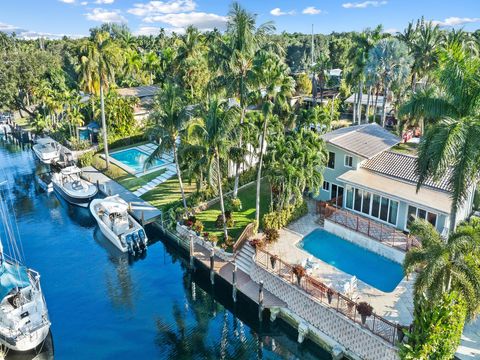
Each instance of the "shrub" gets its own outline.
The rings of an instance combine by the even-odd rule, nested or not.
[[[262,220],[264,229],[274,229],[278,230],[292,222],[303,216],[308,212],[308,208],[306,202],[302,202],[296,206],[293,205],[289,205],[280,211],[275,211],[268,213],[264,215]]]
[[[199,220],[196,220],[193,224],[193,229],[195,232],[200,233],[203,231],[204,227],[203,223]]]
[[[357,306],[357,311],[360,315],[368,317],[372,315],[373,313],[373,307],[369,304],[366,302],[360,302]]]
[[[72,137],[67,143],[68,147],[72,150],[75,151],[82,150],[86,150],[90,148],[92,146],[91,145],[90,141],[86,140],[80,140],[74,137]]]
[[[300,265],[296,264],[298,265],[294,265],[292,270],[294,274],[297,278],[297,282],[299,286],[300,285],[301,279],[304,275],[305,277],[306,272],[305,268]]]
[[[268,228],[264,230],[265,238],[266,243],[269,244],[276,242],[279,238],[279,231],[276,229],[275,229]]]
[[[406,360],[423,359],[452,359],[459,345],[463,329],[467,314],[467,307],[459,294],[454,292],[444,294],[440,301],[433,303],[424,298],[417,300],[415,304],[413,327],[411,332],[406,332],[408,340],[406,344],[402,344],[400,351],[401,358]]]
[[[232,198],[230,199],[229,199],[226,205],[226,209],[230,211],[237,211],[237,212],[242,210],[242,203],[240,199],[238,198]]]
[[[190,220],[186,220],[184,224],[189,228],[191,228],[193,226],[193,222]]]
[[[231,212],[229,211],[225,211],[225,215],[227,228],[230,228],[234,226],[234,220]],[[215,223],[216,228],[221,229],[223,228],[223,217],[221,213],[217,216]]]
[[[307,74],[303,73],[300,73],[296,78],[296,90],[297,94],[304,95],[308,95],[312,93],[312,81]]]
[[[94,154],[93,151],[88,151],[80,156],[77,161],[79,166],[82,167],[91,166],[93,161]]]
[[[258,239],[253,239],[249,241],[249,244],[254,248],[263,248],[264,244],[262,240]]]
[[[480,210],[480,189],[478,186],[475,192],[473,203],[473,208],[476,210]]]
[[[206,232],[203,235],[204,238],[215,245],[218,241],[218,239],[217,235]]]

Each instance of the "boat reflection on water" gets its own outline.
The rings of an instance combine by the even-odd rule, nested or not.
[[[73,205],[69,203],[61,197],[51,193],[52,198],[56,199],[61,206],[65,208],[68,216],[73,222],[85,228],[91,228],[95,227],[96,223],[89,210],[85,208]]]

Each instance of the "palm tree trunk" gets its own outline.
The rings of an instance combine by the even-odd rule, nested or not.
[[[217,164],[216,163],[217,171],[217,180],[219,192],[220,204],[222,216],[224,233],[224,240],[226,241],[228,238],[228,234],[226,221],[225,210],[223,194],[222,183],[220,167],[220,160],[218,154],[218,149],[216,149],[215,152],[215,156]]]
[[[367,91],[368,91],[367,100],[366,111],[365,118],[367,125],[369,122],[369,118],[370,106],[370,102],[371,96],[372,86],[370,85]]]
[[[256,220],[258,226],[260,223],[260,202],[261,180],[261,174],[262,170],[263,160],[265,141],[267,134],[268,114],[265,118],[263,131],[262,138],[260,145],[260,156],[259,160],[257,176],[256,193]]]
[[[238,162],[236,163],[235,176],[233,194],[233,198],[237,198],[238,194],[239,183],[239,179],[240,167],[243,162],[244,159],[242,157],[242,162]],[[245,112],[245,108],[242,104],[240,122],[241,126],[242,125],[244,121]],[[242,143],[242,132],[240,132],[239,141],[239,148],[241,149],[243,144]]]
[[[357,111],[358,123],[360,126],[361,122],[362,105],[363,91],[363,80],[362,78],[359,82],[358,97],[357,102],[358,100],[358,107]]]
[[[175,142],[174,142],[173,146],[173,150],[175,162],[176,166],[177,176],[179,183],[182,199],[185,210],[186,212],[187,210],[187,206],[183,183],[178,158],[177,150]]]
[[[388,84],[385,84],[384,88],[384,95],[382,109],[382,127],[385,127],[386,117],[386,106],[388,94],[389,91]]]
[[[354,124],[356,120],[357,116],[356,117],[357,111],[357,92],[354,92],[353,105],[353,115],[352,124]]]
[[[100,90],[101,110],[102,128],[104,147],[105,158],[106,164],[106,168],[108,171],[109,167],[109,162],[108,143],[107,132],[105,116],[104,101],[104,97],[103,82],[104,81],[100,80]]]
[[[374,111],[373,121],[375,124],[377,115],[378,101],[378,92],[379,90],[376,86],[375,91],[376,92],[375,94]]]

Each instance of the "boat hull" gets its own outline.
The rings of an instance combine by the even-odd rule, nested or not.
[[[53,188],[58,195],[71,204],[82,207],[87,208],[90,203],[95,197],[97,193],[87,197],[74,197],[66,193],[59,185],[52,181],[53,187]]]
[[[31,350],[39,346],[45,340],[49,333],[50,325],[46,324],[27,335],[20,339],[15,339],[7,337],[0,335],[0,344],[8,348],[9,349],[22,352]]]
[[[43,153],[37,150],[35,144],[32,148],[36,156],[42,163],[47,164],[51,164],[59,160],[61,158],[60,157],[59,153]]]

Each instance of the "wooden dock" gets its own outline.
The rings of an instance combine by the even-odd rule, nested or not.
[[[82,168],[82,177],[87,180],[99,186],[99,189],[105,196],[118,195],[124,200],[131,205],[131,210],[130,212],[133,217],[143,225],[151,223],[161,218],[161,211],[140,198],[124,187],[108,177],[90,165],[86,167]]]

